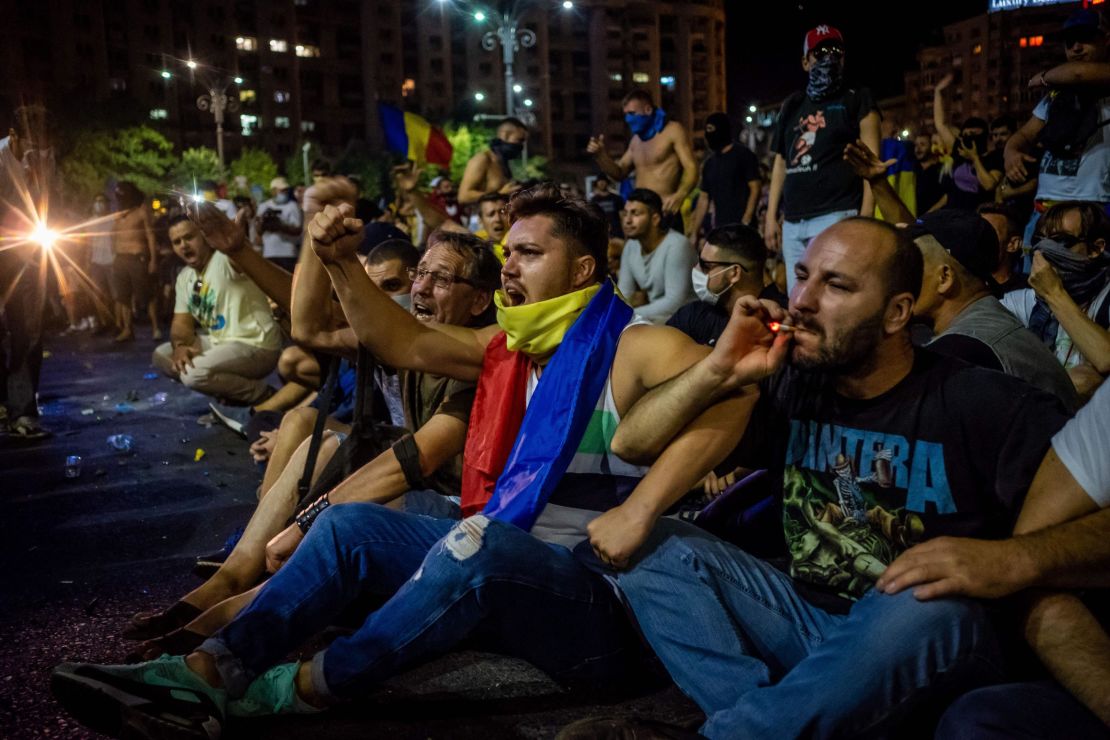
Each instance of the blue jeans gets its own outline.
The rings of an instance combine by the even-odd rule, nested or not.
[[[1110,730],[1086,707],[1053,680],[992,686],[975,690],[956,701],[945,713],[936,732],[936,740],[1008,740],[1013,738],[1034,739],[1068,738],[1073,740],[1110,738]]]
[[[644,651],[617,597],[604,579],[582,567],[567,548],[547,544],[511,525],[476,515],[460,522],[397,512],[376,504],[334,505],[321,514],[292,558],[268,582],[249,606],[232,622],[199,648],[213,656],[230,696],[241,696],[251,681],[310,636],[327,626],[335,615],[361,595],[392,595],[354,634],[338,639],[313,658],[313,688],[325,697],[348,698],[405,669],[450,650],[467,637],[485,649],[523,658],[564,683],[593,685],[626,680],[642,672]]]
[[[679,687],[698,703],[708,717],[700,732],[709,738],[758,737],[777,738],[851,736],[889,724],[926,697],[926,691],[997,679],[997,646],[983,608],[975,601],[950,599],[919,603],[908,591],[891,597],[873,590],[855,603],[847,615],[829,613],[803,600],[788,576],[745,552],[683,522],[661,521],[636,565],[617,578],[643,632]]]
[[[792,293],[795,280],[794,266],[801,258],[810,241],[825,229],[847,218],[858,215],[858,210],[853,210],[836,211],[806,219],[791,221],[784,220],[782,227],[782,254],[786,269],[787,287],[787,294]]]

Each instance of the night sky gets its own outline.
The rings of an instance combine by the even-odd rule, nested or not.
[[[987,0],[926,0],[915,2],[887,2],[844,0],[770,0],[757,4],[740,0],[726,0],[728,19],[727,41],[729,102],[732,114],[736,115],[751,102],[777,102],[805,84],[805,75],[800,65],[803,38],[806,31],[822,22],[839,28],[845,37],[848,77],[853,83],[870,87],[878,98],[901,94],[903,90],[903,72],[916,66],[915,53],[920,46],[940,43],[943,25],[986,12]]]

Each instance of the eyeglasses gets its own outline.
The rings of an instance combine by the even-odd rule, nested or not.
[[[744,273],[749,272],[749,270],[740,263],[736,262],[710,261],[699,258],[698,261],[698,265],[702,272],[708,274],[712,266],[738,266]]]
[[[814,49],[811,53],[816,59],[821,60],[832,56],[843,57],[845,52],[843,47],[833,44],[826,44]]]
[[[1085,241],[1085,238],[1062,232],[1060,233],[1042,235],[1036,242],[1037,243],[1045,239],[1054,241],[1069,249]]]
[[[406,271],[409,278],[414,284],[429,277],[431,278],[435,287],[445,290],[449,289],[454,283],[459,283],[474,286],[473,281],[450,273],[433,271],[420,267],[408,268]]]

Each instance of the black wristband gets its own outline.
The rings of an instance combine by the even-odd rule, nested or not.
[[[302,533],[306,534],[320,513],[330,506],[330,502],[327,495],[325,494],[306,509],[300,514],[295,517],[295,522]]]
[[[410,490],[424,490],[427,486],[422,474],[419,458],[419,451],[412,434],[407,434],[392,445],[392,449],[400,465]]]

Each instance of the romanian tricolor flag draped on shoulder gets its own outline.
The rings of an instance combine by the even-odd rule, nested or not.
[[[441,129],[433,126],[424,118],[384,103],[378,103],[378,109],[381,123],[388,147],[414,161],[419,166],[429,163],[449,167],[452,156],[453,148]]]

